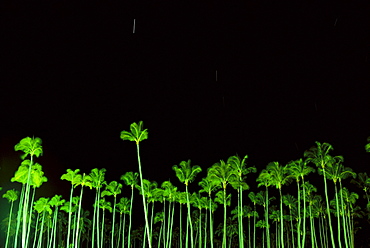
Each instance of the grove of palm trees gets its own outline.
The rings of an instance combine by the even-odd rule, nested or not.
[[[173,173],[167,181],[159,182],[147,180],[148,176],[141,169],[148,165],[141,163],[140,144],[148,138],[148,130],[143,128],[143,122],[132,123],[128,131],[122,131],[120,137],[123,142],[135,141],[137,155],[137,171],[120,171],[115,181],[105,181],[106,168],[91,168],[91,171],[82,171],[78,168],[70,168],[59,178],[70,183],[70,195],[56,195],[52,197],[35,197],[37,191],[48,179],[37,159],[43,155],[42,139],[37,137],[26,137],[13,147],[21,156],[22,161],[10,181],[14,188],[1,193],[8,205],[2,209],[8,209],[7,217],[1,221],[4,238],[0,246],[7,248],[86,248],[162,247],[191,248],[213,247],[217,248],[242,247],[281,248],[326,247],[334,248],[351,247],[365,247],[368,238],[360,234],[370,227],[370,179],[366,171],[355,171],[345,165],[345,160],[342,156],[335,154],[332,144],[316,142],[303,153],[301,158],[293,158],[287,165],[273,161],[259,168],[248,164],[248,155],[231,155],[227,158],[215,158],[215,163],[208,167],[193,164],[191,160],[181,161],[176,165],[172,165]],[[94,202],[90,207],[86,207],[86,191],[93,192]],[[370,152],[370,137],[365,147],[364,152]],[[206,176],[200,177],[203,172]]]

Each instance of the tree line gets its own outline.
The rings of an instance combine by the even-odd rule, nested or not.
[[[333,145],[318,142],[303,153],[303,157],[283,165],[278,162],[270,162],[265,168],[258,172],[254,166],[247,166],[248,155],[241,157],[234,155],[225,160],[220,160],[207,169],[207,175],[198,181],[199,191],[190,192],[189,185],[194,183],[197,176],[202,170],[201,166],[191,164],[191,160],[183,161],[172,167],[184,191],[180,191],[171,181],[165,181],[160,184],[143,178],[140,156],[140,142],[148,138],[148,130],[143,128],[143,122],[130,124],[130,131],[121,131],[121,140],[134,141],[137,149],[138,172],[127,172],[120,177],[121,183],[116,181],[106,182],[104,168],[94,168],[88,173],[80,173],[79,169],[68,169],[60,178],[71,183],[69,199],[57,194],[51,198],[41,197],[35,200],[35,191],[47,180],[40,164],[35,161],[43,154],[42,142],[41,138],[25,138],[15,145],[15,151],[23,151],[21,165],[10,180],[21,184],[21,190],[10,189],[1,196],[9,201],[9,214],[2,222],[6,237],[3,247],[41,248],[70,247],[113,248],[136,247],[178,247],[182,248],[223,247],[265,247],[269,248],[282,247],[356,247],[356,233],[360,228],[358,219],[367,219],[360,224],[369,224],[370,210],[369,196],[370,180],[366,172],[357,173],[343,164],[343,156],[332,156]],[[92,212],[83,208],[84,192],[86,188],[96,191]],[[309,174],[321,179],[324,185],[324,193],[320,194],[315,186],[309,180]],[[350,182],[359,187],[361,192],[351,192],[344,184]],[[123,183],[131,188],[129,197],[121,197]],[[133,213],[133,202],[139,202],[142,208],[141,214]],[[261,190],[255,192],[250,190],[251,182]],[[246,176],[252,173],[257,175],[255,182]],[[370,153],[370,138],[364,149]],[[364,199],[364,205],[358,200],[361,194]],[[329,193],[328,186],[335,192]],[[138,227],[134,230],[133,223]],[[137,194],[141,195],[139,200]]]

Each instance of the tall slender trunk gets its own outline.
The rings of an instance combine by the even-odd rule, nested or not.
[[[144,193],[143,182],[142,172],[140,159],[139,144],[138,142],[136,143],[137,147],[137,153],[139,168],[140,182],[141,186],[142,196],[144,210],[145,220],[147,235],[148,242],[149,248],[152,248],[152,245],[150,240],[149,229],[148,216],[146,206],[146,202]]]
[[[187,202],[187,206],[188,218],[188,222],[190,226],[190,230],[191,246],[189,247],[193,248],[193,230],[190,211],[190,206],[189,195],[188,190],[188,186],[186,183],[186,188]]]
[[[330,206],[329,202],[327,189],[326,174],[325,168],[323,162],[322,162],[321,166],[322,166],[324,178],[325,191],[327,210],[328,219],[330,231],[331,237],[332,248],[334,248],[336,247],[334,237],[332,225],[331,218],[330,210]]]
[[[284,236],[283,227],[283,211],[282,196],[281,187],[279,187],[280,199],[280,222],[281,232],[280,230],[281,234],[280,233],[281,237],[281,244],[283,248],[284,248],[284,241],[283,234]]]
[[[128,237],[128,248],[130,248],[131,242],[131,234],[132,218],[132,213],[133,197],[133,191],[134,187],[135,186],[131,185],[131,198],[129,218],[129,222]]]

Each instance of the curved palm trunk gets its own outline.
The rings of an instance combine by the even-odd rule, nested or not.
[[[280,229],[281,235],[280,233],[281,237],[281,246],[284,248],[284,241],[283,234],[284,236],[283,227],[283,211],[282,196],[281,187],[279,187],[280,199],[280,221],[281,225],[280,223],[281,231]]]
[[[152,246],[150,238],[149,229],[148,216],[147,212],[146,203],[144,192],[143,183],[142,172],[140,159],[139,144],[140,143],[136,142],[137,148],[137,153],[139,168],[140,181],[142,194],[143,205],[144,209],[145,221],[147,236],[149,248],[152,248]]]
[[[330,207],[329,202],[327,189],[326,174],[325,168],[322,164],[323,173],[324,177],[325,193],[326,199],[327,211],[329,226],[330,230],[331,238],[332,247],[335,248],[335,243],[333,231],[330,212]]]
[[[11,203],[9,214],[9,218],[7,232],[6,240],[5,244],[5,248],[9,247],[8,246],[9,237],[11,222],[12,217],[13,205],[14,202],[12,200]]]
[[[266,236],[267,244],[267,248],[270,248],[270,236],[269,229],[268,214],[269,216],[268,211],[269,200],[268,197],[268,187],[266,187],[266,206],[265,213],[266,229]]]
[[[132,218],[132,213],[133,197],[133,184],[131,187],[131,201],[130,205],[129,222],[128,237],[128,248],[130,247],[131,243],[131,234]]]
[[[336,183],[334,183],[335,193],[336,206],[337,216],[337,223],[338,239],[339,247],[341,248],[342,246],[341,238],[340,223],[340,213],[339,208],[338,195]]]
[[[304,182],[303,183],[303,203],[304,207],[303,218],[303,226],[302,230],[303,234],[301,247],[305,247],[306,230],[306,195],[305,191]]]
[[[224,188],[224,223],[223,238],[222,247],[225,248],[226,248],[226,188]]]
[[[297,232],[297,238],[298,248],[301,248],[301,239],[300,235],[301,229],[301,209],[300,202],[301,204],[300,195],[300,187],[299,180],[297,180],[297,185],[298,201],[298,215]]]
[[[75,247],[78,247],[78,241],[79,225],[80,221],[81,207],[83,192],[83,186],[81,186],[81,190],[79,202],[79,206],[77,220],[76,226],[75,243]]]
[[[190,243],[191,243],[190,247],[193,248],[193,230],[191,218],[190,209],[190,205],[188,189],[188,185],[186,183],[186,188],[187,202],[187,206],[188,218],[188,222],[190,226]]]

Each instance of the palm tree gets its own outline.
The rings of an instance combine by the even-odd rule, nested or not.
[[[126,218],[126,214],[129,214],[130,212],[130,208],[131,202],[128,198],[124,197],[122,197],[118,203],[116,205],[119,211],[120,215],[119,234],[118,241],[118,243],[121,237],[121,232],[122,234],[122,248],[124,247],[125,239],[125,234]],[[123,224],[122,221],[122,214],[123,216]],[[123,225],[123,229],[122,231],[122,227]]]
[[[197,165],[191,166],[191,160],[187,160],[189,161],[184,161],[180,162],[180,166],[175,165],[171,168],[176,172],[176,176],[178,177],[179,181],[185,184],[186,191],[187,197],[188,218],[188,220],[190,227],[191,243],[191,247],[193,248],[193,229],[191,220],[190,209],[190,205],[188,188],[188,184],[194,181],[195,177],[198,173],[202,171],[201,167]],[[186,240],[186,247],[188,243],[188,237]]]
[[[312,147],[308,150],[304,152],[304,156],[306,157],[308,162],[312,162],[314,164],[319,168],[320,168],[324,177],[325,195],[326,199],[327,211],[328,218],[331,237],[332,248],[336,248],[334,237],[331,219],[330,208],[327,189],[326,174],[326,170],[332,160],[332,158],[329,154],[329,152],[334,149],[333,148],[330,144],[326,143],[322,144],[316,141],[316,146]]]
[[[281,236],[280,241],[281,239],[281,246],[284,248],[283,229],[283,223],[284,225],[283,216],[283,207],[282,209],[283,203],[282,191],[281,189],[284,184],[288,183],[291,177],[288,173],[288,167],[286,166],[280,166],[278,162],[272,162],[267,165],[267,170],[271,176],[271,183],[276,186],[276,187],[279,191],[280,199],[280,226],[281,230],[280,232]]]
[[[38,212],[38,217],[41,213],[42,215],[41,228],[38,240],[38,243],[37,248],[40,248],[42,243],[42,237],[45,219],[46,212],[48,212],[50,216],[52,214],[52,210],[51,210],[49,202],[49,198],[42,197],[37,201],[36,201],[34,205],[34,209]],[[37,228],[36,229],[35,236],[36,236]],[[36,237],[35,238],[36,241]]]
[[[78,247],[78,239],[80,223],[81,210],[83,193],[83,187],[89,187],[91,190],[92,186],[92,180],[90,176],[83,173],[83,174],[79,183],[78,183],[81,187],[80,195],[79,200],[79,206],[77,214],[77,224],[75,232],[75,247]]]
[[[131,235],[132,217],[132,213],[133,195],[134,195],[133,192],[134,187],[137,185],[138,179],[137,181],[138,176],[139,176],[137,172],[127,172],[123,175],[122,175],[120,179],[124,181],[125,184],[131,187],[131,199],[130,203],[131,203],[130,207],[129,220],[128,239],[128,247],[130,247],[131,243],[130,244]]]
[[[263,224],[264,225],[260,224],[261,227],[265,227],[267,244],[267,248],[270,248],[270,241],[269,224],[268,219],[269,219],[268,215],[269,215],[268,211],[269,207],[268,187],[272,185],[271,175],[268,170],[264,169],[263,169],[256,180],[258,182],[258,187],[263,186],[265,186],[265,201],[264,199],[265,205],[264,204],[265,212],[265,220]]]
[[[148,133],[147,129],[143,129],[143,122],[141,121],[140,120],[139,124],[133,122],[130,126],[130,130],[131,132],[126,131],[122,131],[120,137],[122,140],[126,140],[133,141],[136,143],[137,151],[137,155],[139,167],[140,183],[140,184],[142,191],[143,208],[144,208],[145,221],[147,233],[147,237],[149,246],[149,248],[153,247],[152,246],[150,239],[149,230],[149,226],[147,212],[145,198],[142,180],[143,180],[141,165],[140,159],[139,144],[142,141],[148,138]]]
[[[226,188],[229,183],[237,180],[237,172],[232,167],[227,164],[222,160],[220,160],[220,162],[214,164],[213,166],[208,169],[208,173],[207,178],[208,176],[210,180],[215,180],[215,183],[218,187],[223,189],[223,194],[221,197],[219,193],[215,195],[219,198],[218,199],[223,199],[224,209],[224,231],[222,247],[225,248],[226,246],[226,208],[228,196],[226,194]]]
[[[311,167],[307,165],[307,160],[299,159],[298,160],[292,161],[287,164],[288,168],[288,172],[291,176],[291,177],[295,179],[297,184],[298,206],[297,208],[298,212],[298,218],[297,235],[297,239],[298,247],[300,248],[302,244],[301,243],[301,205],[300,207],[301,199],[300,180],[302,180],[302,184],[304,184],[305,183],[304,178],[306,176],[310,173],[316,171]],[[303,225],[303,230],[305,230],[305,225]],[[303,212],[306,212],[306,209],[304,208]],[[304,224],[305,222],[305,217],[304,219]],[[304,190],[303,193],[305,195]]]
[[[208,177],[205,177],[207,178],[203,178],[198,184],[203,188],[199,191],[200,193],[204,192],[208,194],[209,200],[209,214],[210,232],[210,236],[211,248],[213,248],[213,232],[212,213],[212,202],[211,193],[217,189],[218,187],[217,181],[212,179]]]
[[[7,199],[9,201],[10,205],[9,218],[7,232],[6,240],[5,244],[5,248],[9,247],[8,246],[9,238],[10,229],[12,218],[13,208],[14,202],[18,199],[18,195],[19,193],[17,190],[13,189],[11,190],[9,190],[5,193],[4,193],[2,197]]]
[[[104,243],[105,237],[104,239],[105,228],[104,230],[105,222],[105,210],[109,210],[107,211],[112,212],[111,202],[106,201],[105,198],[101,198],[99,203],[99,208],[103,209],[102,210],[102,221],[101,234],[100,234],[102,238],[101,239],[100,243],[100,247],[105,247],[103,241]]]
[[[351,183],[353,183],[358,187],[362,189],[365,192],[364,199],[366,196],[367,202],[370,202],[369,194],[368,193],[370,189],[370,179],[365,171],[365,173],[362,173],[362,172],[357,174],[357,179],[353,179],[352,178]]]
[[[116,199],[117,195],[121,193],[122,184],[119,183],[115,181],[113,181],[106,185],[106,189],[101,193],[101,197],[108,196],[114,196],[113,211],[112,210],[113,216],[112,230],[111,243],[111,247],[114,248],[114,238],[115,232],[114,234],[115,221],[116,203]]]
[[[249,188],[248,184],[246,182],[245,184],[246,175],[251,172],[256,173],[257,169],[253,166],[253,167],[246,168],[246,161],[248,157],[246,154],[242,160],[237,154],[236,156],[232,156],[228,158],[227,163],[231,165],[236,172],[237,176],[237,180],[236,181],[231,183],[232,186],[237,189],[238,195],[238,211],[242,211],[243,199],[243,193],[242,195],[243,190],[248,190]],[[238,226],[239,242],[239,246],[242,248],[244,247],[244,237],[243,233],[244,233],[241,213],[239,213],[238,216]]]
[[[368,142],[365,146],[365,148],[366,152],[370,152],[370,135],[367,139],[367,143]]]
[[[292,209],[296,209],[297,207],[297,199],[293,196],[289,194],[285,195],[283,195],[283,202],[287,207],[288,205],[289,210],[289,214],[291,218],[290,217],[291,223],[291,231],[292,243],[293,247],[295,247],[295,243],[293,231],[292,213]],[[298,243],[300,243],[299,240]]]
[[[163,195],[164,205],[164,215],[165,213],[165,201],[166,199],[169,203],[168,209],[167,228],[167,235],[165,245],[166,248],[171,246],[172,238],[171,226],[173,225],[173,221],[174,209],[172,205],[174,203],[176,195],[177,189],[170,181],[164,181],[161,185]]]
[[[69,203],[68,220],[68,226],[67,243],[67,247],[69,247],[70,243],[71,224],[72,222],[71,218],[72,216],[72,203],[73,193],[73,189],[79,185],[80,185],[82,178],[81,174],[78,174],[80,170],[81,169],[77,169],[74,171],[70,169],[67,169],[67,173],[62,175],[61,178],[62,180],[66,180],[71,182],[70,199]]]
[[[253,242],[253,247],[256,247],[256,217],[258,217],[258,213],[256,210],[256,204],[265,206],[264,205],[264,202],[265,198],[262,194],[262,192],[260,192],[256,194],[254,192],[250,192],[248,195],[248,196],[252,202],[254,206],[253,209],[253,218],[254,216],[253,225],[253,235],[254,233]]]
[[[59,206],[61,206],[65,203],[65,199],[61,199],[61,195],[56,195],[52,197],[49,203],[50,205],[50,207],[55,207],[53,219],[52,230],[52,237],[50,241],[49,247],[51,247],[51,242],[53,242],[53,247],[55,248],[56,246],[56,234],[58,214],[58,210]]]
[[[95,203],[99,203],[100,201],[101,188],[105,183],[104,179],[106,170],[105,168],[100,169],[94,168],[93,170],[92,168],[90,175],[92,182],[92,186],[95,190]],[[94,248],[95,242],[95,228],[98,242],[97,243],[99,248],[100,241],[99,243],[99,234],[100,236],[99,227],[99,209],[98,204],[95,204],[94,206],[92,234],[92,240],[91,245],[92,243],[92,248]]]
[[[33,162],[33,156],[38,157],[43,154],[42,141],[39,137],[33,138],[27,137],[24,138],[14,147],[15,151],[21,151],[25,154],[21,155],[22,160],[29,156],[30,157],[25,185],[25,190],[24,194],[20,194],[24,197],[19,201],[19,210],[23,207],[22,214],[23,221],[22,224],[22,247],[25,248],[27,245],[27,237],[26,239],[27,231],[27,220],[28,212],[31,212],[32,206],[29,201],[30,196],[31,178],[31,173]],[[15,243],[15,247],[17,247],[17,236],[16,234]],[[20,221],[20,218],[17,219]],[[16,224],[19,226],[19,223]]]
[[[357,175],[351,170],[353,169],[346,167],[345,169],[342,163],[343,161],[343,157],[341,156],[335,156],[330,163],[330,165],[325,172],[328,179],[333,181],[335,190],[335,199],[337,220],[338,236],[338,240],[340,248],[342,246],[341,241],[341,233],[340,228],[341,224],[340,217],[339,202],[338,195],[337,182],[340,182],[340,186],[339,190],[341,190],[342,186],[341,184],[341,180],[351,176],[355,177]],[[346,231],[345,226],[345,222],[344,215],[342,215],[342,224],[344,229],[344,233],[345,243],[348,248],[348,243]],[[343,198],[341,198],[341,205],[343,208]]]

